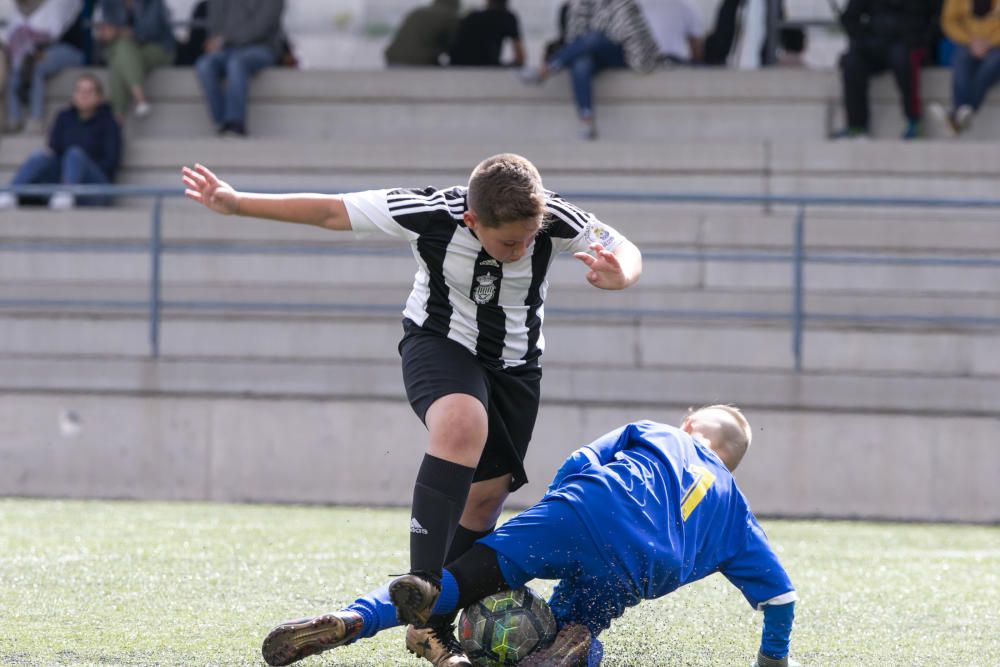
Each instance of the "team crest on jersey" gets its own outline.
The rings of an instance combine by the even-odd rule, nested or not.
[[[607,228],[600,224],[591,222],[587,227],[587,234],[591,243],[599,243],[607,248],[613,239],[611,231]]]
[[[487,266],[492,267],[499,268],[500,264],[497,260],[491,258],[487,258],[478,263],[481,266]]]
[[[478,284],[473,291],[473,297],[475,302],[480,305],[489,303],[495,296],[497,287],[496,283],[498,276],[490,273],[478,275],[475,278]]]

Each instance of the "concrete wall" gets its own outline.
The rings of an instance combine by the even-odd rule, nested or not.
[[[7,495],[190,500],[407,505],[414,475],[426,441],[425,431],[402,400],[302,400],[220,397],[157,397],[63,394],[40,395],[11,393],[0,395],[0,492]],[[1000,418],[838,413],[814,410],[798,412],[752,409],[747,412],[755,430],[754,446],[736,477],[757,512],[764,515],[876,518],[1000,522],[1000,449],[995,444]],[[537,500],[562,458],[574,448],[627,421],[647,417],[676,422],[687,406],[676,402],[654,406],[596,406],[550,402],[543,405],[528,462],[530,485],[512,497],[511,506],[520,507]]]

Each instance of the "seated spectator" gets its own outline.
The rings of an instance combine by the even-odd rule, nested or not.
[[[761,66],[774,64],[800,66],[805,45],[805,31],[800,27],[782,27],[778,32],[778,43],[775,50],[776,61],[771,60],[771,38],[768,34],[766,2],[751,0],[722,0],[717,10],[714,27],[704,41],[703,64],[715,66],[731,66],[741,69],[755,69]],[[776,7],[778,21],[783,22],[787,14],[784,0],[778,0]]]
[[[873,75],[891,68],[901,95],[902,110],[907,123],[902,138],[911,139],[920,137],[921,103],[919,95],[920,65],[929,54],[937,20],[938,6],[936,0],[850,0],[840,19],[849,39],[848,50],[840,60],[847,120],[847,127],[833,134],[833,139],[863,137],[869,135],[869,80]]]
[[[208,0],[200,0],[193,6],[189,20],[189,25],[186,40],[178,45],[175,61],[174,65],[183,66],[193,66],[204,51],[204,44],[207,39],[207,22]]]
[[[402,23],[384,53],[387,64],[391,66],[434,66],[441,65],[442,57],[449,53],[459,26],[459,0],[434,0],[432,4],[416,8],[406,15]]]
[[[471,12],[461,20],[455,41],[450,53],[450,64],[460,66],[501,66],[500,58],[505,40],[510,40],[513,46],[514,58],[510,64],[517,67],[524,66],[524,50],[517,16],[507,8],[507,0],[488,0],[486,9]]]
[[[566,36],[568,17],[570,2],[566,1],[561,3],[557,11],[557,38],[544,44],[544,51],[543,62],[549,61],[553,55],[566,45]]]
[[[946,127],[952,135],[956,136],[970,127],[975,114],[979,109],[991,87],[1000,81],[1000,0],[946,0],[942,16],[942,27],[946,36],[954,43],[952,59],[952,105],[950,111],[946,111],[939,105],[930,105],[931,112],[946,122]]]
[[[121,158],[121,132],[109,106],[104,100],[101,83],[95,75],[87,73],[79,77],[74,86],[71,105],[57,115],[49,134],[48,146],[35,152],[19,167],[11,181],[11,185],[42,184],[78,185],[83,184],[107,184],[114,180]],[[68,192],[56,192],[49,200],[49,207],[58,210],[72,208],[76,202],[74,195]],[[15,206],[18,200],[11,193],[0,193],[0,209]],[[80,204],[105,205],[111,200],[107,197],[80,197]]]
[[[170,13],[163,0],[100,0],[100,20],[96,23],[95,30],[98,39],[103,45],[103,57],[108,67],[111,107],[119,123],[123,123],[131,102],[135,102],[134,112],[137,117],[143,117],[149,114],[151,109],[143,87],[145,76],[154,68],[172,63],[176,46],[172,30]]]
[[[30,133],[40,133],[44,126],[45,81],[66,68],[85,64],[86,24],[90,15],[85,13],[83,0],[16,0],[14,9],[10,15],[2,36],[5,54],[9,62],[9,74],[5,96],[6,110],[6,132],[15,132],[23,128]],[[25,123],[21,94],[23,88],[27,89],[28,117]]]
[[[220,134],[247,135],[246,113],[250,79],[263,68],[276,65],[285,41],[281,23],[285,0],[208,0],[208,37],[204,46],[205,53],[196,61],[195,69],[206,99],[211,117]]]
[[[681,64],[701,62],[703,56],[704,30],[701,17],[697,9],[690,0],[639,0],[639,4],[652,34],[658,46],[661,60]]]
[[[528,83],[541,83],[554,73],[568,68],[580,125],[579,134],[583,139],[592,140],[598,138],[593,104],[593,76],[604,68],[629,68],[638,72],[651,72],[661,60],[659,46],[653,36],[642,11],[635,0],[571,0],[568,10],[566,44],[538,68],[524,71],[521,78]]]

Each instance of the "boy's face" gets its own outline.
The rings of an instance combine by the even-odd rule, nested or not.
[[[465,223],[476,235],[486,252],[494,259],[502,263],[511,263],[520,260],[528,251],[542,227],[540,221],[533,220],[517,221],[502,224],[498,227],[487,227],[481,223],[475,213],[468,210],[465,215]]]
[[[92,80],[86,78],[82,78],[76,82],[73,90],[72,99],[73,106],[80,112],[86,115],[92,113],[102,101],[101,96],[96,86]]]

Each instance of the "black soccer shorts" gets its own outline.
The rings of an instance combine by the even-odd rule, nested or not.
[[[409,320],[404,320],[404,336],[399,345],[405,387],[408,399],[415,413],[423,422],[429,406],[440,397],[454,393],[462,393],[474,396],[484,404],[488,417],[488,434],[485,447],[472,481],[490,480],[508,473],[512,474],[511,492],[528,482],[523,464],[536,419],[540,397],[541,368],[534,365],[528,368],[517,367],[506,369],[492,368],[459,343],[423,329]]]

